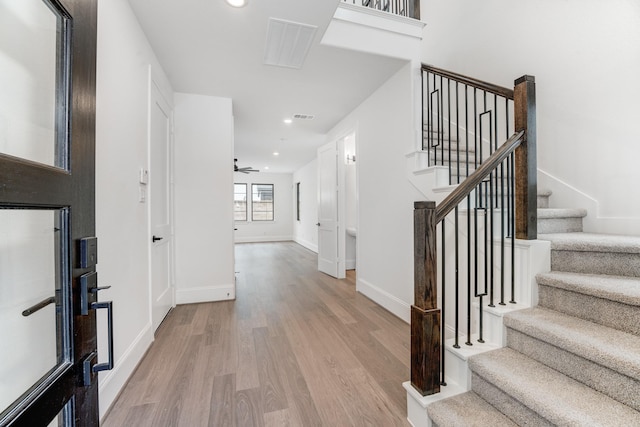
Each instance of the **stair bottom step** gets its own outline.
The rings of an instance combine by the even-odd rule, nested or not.
[[[473,392],[468,392],[443,400],[433,403],[427,409],[430,418],[434,426],[441,427],[457,427],[461,426],[478,427],[492,426],[499,427],[513,427],[517,425],[491,405]]]
[[[505,348],[469,358],[469,365],[472,372],[472,390],[519,425],[594,425],[607,426],[640,425],[640,412],[633,409],[510,348]]]

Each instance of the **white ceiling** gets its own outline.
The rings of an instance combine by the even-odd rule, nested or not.
[[[269,166],[269,172],[293,172],[316,157],[316,148],[325,141],[325,134],[404,64],[400,60],[329,47],[319,44],[340,0],[250,0],[246,7],[237,9],[229,6],[222,0],[129,0],[132,7],[175,91],[232,98],[235,123],[235,156],[240,167],[249,166],[265,171],[265,166]],[[303,67],[295,69],[264,65],[263,61],[268,21],[270,17],[317,26],[318,30]],[[316,117],[312,120],[296,120],[288,126],[282,120],[294,114],[310,114]],[[274,150],[281,154],[277,157],[273,155]]]

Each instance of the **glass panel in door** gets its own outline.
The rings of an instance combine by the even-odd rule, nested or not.
[[[38,388],[55,379],[69,362],[69,293],[68,268],[64,264],[65,238],[68,228],[66,222],[66,210],[0,209],[0,326],[0,361],[0,415],[21,397],[25,397]]]
[[[67,137],[68,70],[66,48],[68,50],[66,22],[59,10],[51,5],[48,0],[0,0],[0,153],[56,167],[67,169]]]

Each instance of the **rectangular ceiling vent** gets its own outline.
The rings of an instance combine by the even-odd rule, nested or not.
[[[314,119],[314,115],[302,114],[294,114],[293,117],[294,119],[303,120],[312,120]]]
[[[317,28],[316,26],[299,23],[273,18],[269,18],[264,59],[264,64],[298,69],[301,68],[313,41]]]

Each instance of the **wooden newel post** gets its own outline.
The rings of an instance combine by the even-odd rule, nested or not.
[[[516,202],[516,238],[520,239],[531,240],[537,239],[537,160],[536,137],[536,110],[535,77],[526,75],[515,81],[514,96],[514,110],[515,132],[524,131],[524,141],[515,151],[516,188],[515,192]]]
[[[414,222],[414,304],[411,308],[411,383],[423,396],[438,393],[440,389],[440,311],[437,307],[437,259],[436,236],[436,207],[435,202],[415,202]]]

